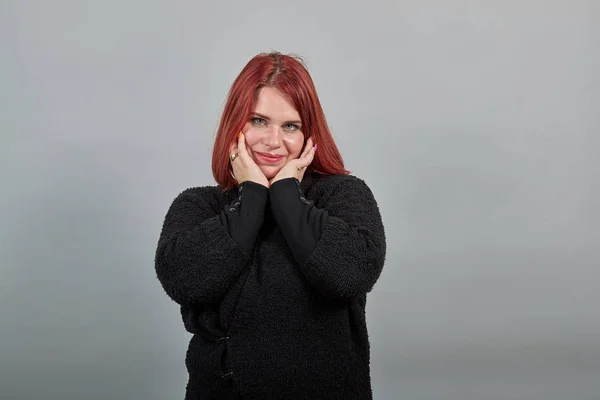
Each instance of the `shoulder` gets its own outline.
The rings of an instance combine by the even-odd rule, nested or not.
[[[326,192],[332,192],[341,190],[346,191],[369,189],[367,183],[362,179],[354,175],[347,174],[347,175],[338,174],[334,175],[322,175],[313,179],[313,188]]]
[[[381,224],[381,213],[378,204],[371,189],[363,179],[353,175],[327,175],[315,179],[307,197],[314,202],[315,206],[327,210],[330,216],[340,217],[348,222],[359,223],[370,221],[377,224]]]
[[[334,175],[325,175],[315,176],[312,180],[312,185],[309,190],[312,195],[311,197],[318,198],[325,201],[332,198],[354,197],[373,198],[373,194],[370,188],[364,180],[354,175],[347,174],[347,175],[338,174]]]
[[[183,190],[178,193],[175,197],[175,199],[188,200],[206,200],[216,196],[219,191],[218,187],[214,186],[199,186],[195,187],[190,187]]]
[[[197,186],[187,188],[181,191],[175,196],[171,206],[176,208],[186,204],[190,204],[208,206],[215,209],[219,209],[225,195],[219,186]]]

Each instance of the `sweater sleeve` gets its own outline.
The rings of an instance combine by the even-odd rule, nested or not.
[[[264,214],[268,196],[268,189],[263,185],[250,181],[246,181],[239,185],[239,197],[221,211],[220,216],[220,220],[223,225],[230,235],[244,252],[249,255],[252,251],[256,238],[264,220]]]
[[[285,179],[274,183],[269,190],[273,214],[301,270],[311,284],[325,296],[349,302],[370,291],[379,277],[385,260],[386,249],[385,232],[377,203],[371,191],[365,183],[357,178],[349,177],[336,187],[331,195],[325,202],[322,208],[318,208],[303,195],[298,180],[293,178]]]
[[[257,185],[246,185],[244,192],[234,203],[228,205],[222,210],[214,210],[209,199],[215,194],[196,189],[189,189],[180,194],[172,203],[166,215],[156,250],[155,265],[157,276],[165,292],[176,302],[181,305],[192,305],[214,303],[229,289],[249,261],[250,251],[264,217],[264,210],[268,195],[266,186]]]

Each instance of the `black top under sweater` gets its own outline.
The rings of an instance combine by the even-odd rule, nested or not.
[[[166,215],[157,248],[155,265],[158,278],[169,297],[179,304],[185,327],[192,335],[185,361],[189,374],[185,399],[217,399],[240,398],[253,400],[278,399],[372,399],[369,362],[370,356],[365,314],[366,294],[372,289],[382,270],[386,252],[385,234],[379,209],[370,189],[362,180],[350,175],[325,175],[311,174],[302,179],[288,178],[274,183],[269,189],[255,182],[245,182],[227,193],[214,186],[189,188],[175,198]]]

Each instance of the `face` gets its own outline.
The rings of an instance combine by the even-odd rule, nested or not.
[[[271,179],[279,172],[288,161],[299,157],[304,145],[304,138],[300,117],[297,111],[290,103],[275,87],[261,87],[259,91],[253,110],[243,130],[245,135],[248,152],[267,178]]]

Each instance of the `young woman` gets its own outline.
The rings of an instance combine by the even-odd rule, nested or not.
[[[371,399],[369,342],[365,317],[366,295],[373,288],[383,268],[386,251],[385,233],[377,203],[369,187],[360,179],[348,173],[330,132],[312,80],[299,58],[275,52],[254,56],[243,69],[231,87],[215,140],[212,168],[217,185],[189,188],[178,195],[167,212],[157,248],[155,265],[158,278],[169,297],[179,304],[185,327],[192,335],[185,361],[189,374],[185,399]]]

